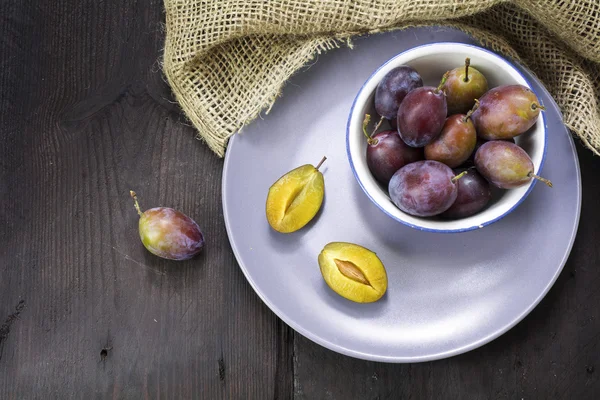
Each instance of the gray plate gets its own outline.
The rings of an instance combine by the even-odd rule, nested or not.
[[[510,329],[536,306],[558,277],[572,247],[579,219],[581,196],[580,172],[573,141],[562,123],[556,105],[534,77],[524,71],[547,106],[548,148],[542,175],[554,181],[554,189],[538,184],[523,204],[503,220],[478,231],[454,234],[420,232],[392,220],[370,202],[353,177],[345,152],[345,126],[353,99],[364,82],[376,68],[393,56],[413,46],[440,41],[475,43],[462,32],[446,28],[418,28],[355,39],[355,48],[330,51],[290,81],[270,114],[254,122],[230,141],[223,174],[223,203],[226,226],[233,250],[247,279],[261,299],[285,322],[302,335],[330,349],[353,357],[386,362],[416,362],[443,358],[462,353],[487,343]],[[363,245],[375,251],[385,264],[389,281],[387,294],[375,304],[358,304],[348,301],[331,291],[322,279],[317,261],[319,251],[330,241],[346,241]],[[299,232],[283,235],[270,229],[265,216],[265,201],[269,186],[284,173],[302,164],[318,162],[324,154],[328,157],[323,169],[326,191],[323,207],[315,219]]]

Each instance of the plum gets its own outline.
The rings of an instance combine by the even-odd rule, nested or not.
[[[488,142],[488,140],[483,139],[478,136],[476,142],[475,146],[470,156],[469,157],[462,166],[467,167],[474,166],[474,158],[477,151],[484,143]],[[511,139],[500,139],[503,141],[507,141],[514,144],[516,143],[514,139],[510,138]]]
[[[493,88],[486,92],[478,101],[472,115],[472,119],[477,131],[478,136],[487,140],[507,139],[515,137],[525,132],[533,126],[539,117],[540,111],[544,109],[535,94],[528,88],[522,85],[502,85]]]
[[[468,115],[456,114],[447,118],[443,127],[440,135],[430,143],[426,145],[424,151],[425,159],[438,161],[447,165],[451,168],[457,167],[464,163],[472,153],[475,147],[477,139],[475,128]]]
[[[444,124],[447,114],[447,109],[446,98],[443,92],[438,88],[428,86],[424,86],[413,90],[405,96],[398,110],[397,121],[398,133],[404,142],[411,147],[423,147],[436,138],[440,133]]]
[[[454,172],[446,165],[440,162],[431,160],[425,160],[408,164],[395,173],[389,183],[388,190],[392,202],[401,210],[411,215],[425,217],[437,215],[447,210],[454,202],[457,196],[457,186],[456,181],[461,176],[455,176]]]
[[[384,265],[374,252],[362,246],[353,243],[341,242],[331,242],[324,247],[318,257],[318,261],[321,273],[328,286],[339,295],[349,300],[360,303],[368,303],[377,301],[384,295],[387,289],[387,274]]]
[[[299,230],[312,220],[321,207],[324,196],[324,181],[323,174],[318,170],[327,157],[323,157],[316,167],[310,164],[300,166],[288,172],[279,178],[269,189],[266,202],[266,211],[267,221],[273,229],[281,233],[290,233]]]
[[[466,175],[462,176],[457,182],[457,198],[449,209],[440,215],[445,218],[452,219],[464,218],[475,214],[479,212],[488,204],[492,197],[489,182],[485,179],[473,168],[469,168]],[[465,170],[459,169],[454,171],[457,175],[461,174]]]
[[[366,113],[363,123],[363,132],[367,139],[366,159],[368,168],[373,176],[381,183],[387,186],[392,175],[400,168],[409,163],[423,159],[423,150],[419,148],[414,148],[407,145],[401,140],[396,131],[392,130],[385,130],[374,135],[367,132],[367,127],[370,120],[370,115]],[[373,130],[373,132],[377,131],[383,120],[383,117]]]
[[[412,90],[423,85],[421,77],[415,69],[407,65],[403,65],[390,70],[377,85],[374,98],[375,109],[379,115],[388,119],[395,119],[397,115],[399,105],[405,96]]]
[[[507,141],[494,140],[485,143],[478,149],[474,160],[477,171],[492,184],[502,189],[511,189],[519,187],[529,183],[534,178],[543,182],[552,188],[552,183],[546,179],[535,175],[533,162],[527,153],[521,147]]]
[[[387,185],[393,174],[400,168],[409,163],[423,159],[423,149],[410,147],[403,142],[395,131],[388,130],[379,133],[371,137],[367,147],[367,164],[369,169],[375,178],[384,185]]]
[[[130,194],[134,201],[134,205],[140,217],[139,222],[139,232],[140,238],[144,246],[149,252],[162,258],[173,260],[186,260],[195,256],[201,252],[205,243],[204,236],[198,224],[192,219],[186,215],[172,208],[164,207],[155,207],[142,212],[139,205],[135,191],[130,191]]]
[[[481,97],[488,89],[488,83],[484,75],[476,69],[470,66],[470,59],[466,57],[465,65],[449,71],[447,78],[442,89],[443,89],[447,96],[448,114],[451,115],[460,113],[465,114],[474,106],[475,100]]]

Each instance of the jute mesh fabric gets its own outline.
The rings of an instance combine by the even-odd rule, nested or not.
[[[469,34],[482,44],[525,65],[543,82],[562,110],[565,124],[595,154],[600,155],[600,0],[319,0],[164,0],[166,15],[166,36],[163,64],[164,72],[178,102],[201,138],[220,157],[224,156],[229,138],[264,111],[268,111],[279,95],[287,79],[321,52],[350,43],[353,36],[416,26],[443,25],[455,27]]]

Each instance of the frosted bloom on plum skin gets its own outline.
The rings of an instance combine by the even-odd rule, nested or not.
[[[397,126],[398,133],[404,142],[411,147],[423,147],[439,136],[445,122],[447,114],[447,105],[445,96],[443,92],[437,88],[429,86],[425,86],[413,90],[404,98],[400,106],[397,116]]]
[[[145,247],[152,253],[163,258],[175,260],[185,260],[191,258],[196,255],[201,251],[204,244],[204,239],[199,227],[195,222],[185,215],[180,212],[169,208],[159,207],[145,211],[139,222],[140,237]]]
[[[412,215],[422,217],[430,217],[446,211],[453,203],[457,196],[457,190],[454,173],[448,166],[437,161],[425,160],[408,164],[395,173],[389,183],[388,190],[392,202],[401,210]]]
[[[374,105],[378,114],[390,120],[395,119],[397,115],[400,103],[409,92],[416,88],[423,86],[423,82],[421,77],[415,69],[406,65],[402,65],[391,70],[384,76],[377,86],[374,98]]]
[[[480,98],[472,115],[472,119],[477,131],[479,137],[488,140],[509,139],[517,136],[525,132],[533,126],[538,119],[540,112],[544,108],[539,102],[535,94],[528,88],[522,85],[501,85],[491,89]]]
[[[139,224],[139,232],[142,243],[149,252],[162,258],[174,260],[186,260],[191,258],[200,253],[204,245],[204,237],[199,227],[196,222],[184,214],[171,208],[163,207],[158,207],[150,209],[142,213],[139,206],[136,193],[130,190],[130,194],[134,201],[134,205],[140,217]]]

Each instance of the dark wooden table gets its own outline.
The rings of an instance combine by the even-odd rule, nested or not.
[[[480,349],[442,361],[408,365],[390,365],[352,359],[324,349],[292,331],[263,304],[245,280],[230,249],[222,216],[220,182],[223,162],[197,141],[164,83],[159,62],[164,38],[162,1],[0,0],[0,399],[167,398],[236,399],[447,399],[600,399],[600,233],[600,159],[578,144],[583,180],[583,202],[580,228],[570,259],[552,290],[535,310],[511,331]],[[130,188],[138,191],[143,206],[170,205],[199,220],[208,238],[204,254],[193,261],[173,264],[150,255],[142,248],[137,235],[137,217],[128,194]]]

